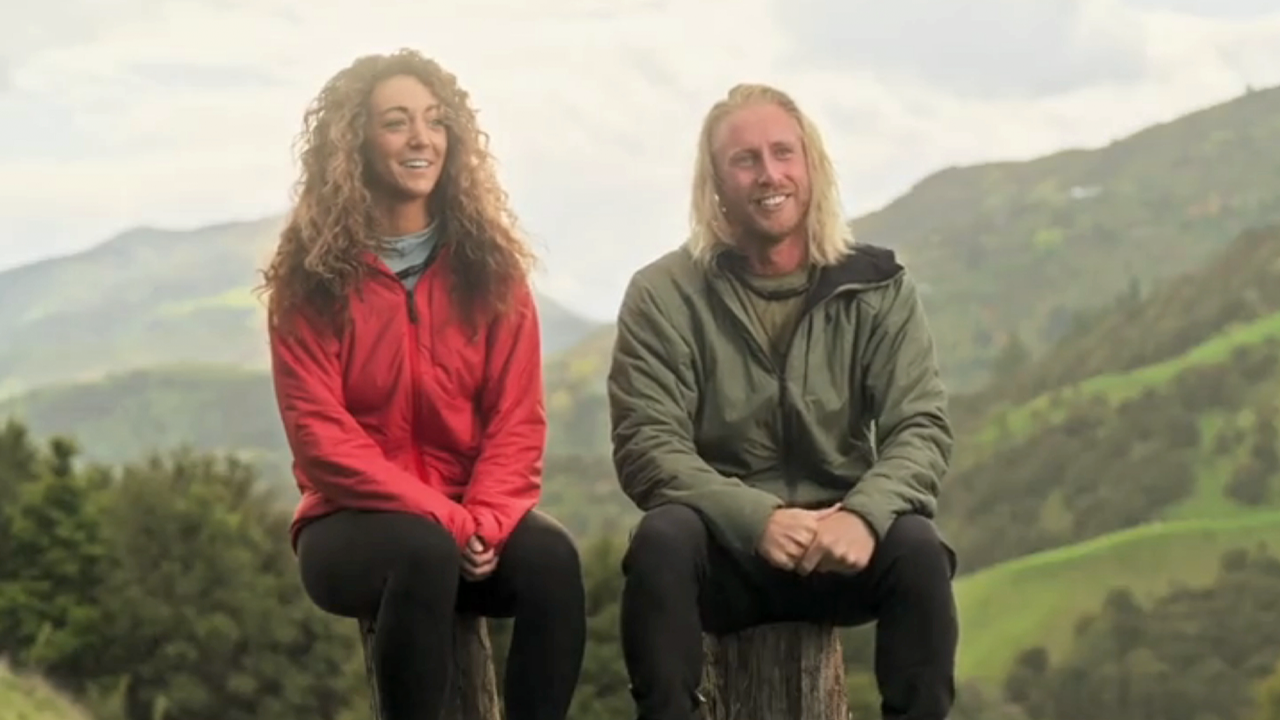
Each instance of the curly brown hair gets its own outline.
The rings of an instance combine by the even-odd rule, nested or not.
[[[498,180],[486,133],[480,129],[468,95],[454,75],[416,51],[403,49],[391,54],[362,56],[329,80],[305,112],[303,130],[297,138],[302,172],[295,186],[295,202],[275,253],[263,274],[262,291],[269,294],[268,311],[273,324],[294,311],[341,323],[346,321],[349,294],[369,269],[361,256],[365,251],[382,252],[386,244],[379,232],[380,222],[364,180],[366,171],[363,152],[369,96],[379,82],[397,75],[410,75],[425,84],[440,101],[449,144],[440,179],[429,199],[431,217],[440,219],[441,246],[449,250],[454,296],[467,323],[507,311],[515,284],[525,280],[536,258],[517,230],[517,219]]]

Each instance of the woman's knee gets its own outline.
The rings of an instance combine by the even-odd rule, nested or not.
[[[582,572],[580,551],[572,535],[559,523],[549,516],[533,509],[525,516],[512,534],[500,562],[508,562],[525,567],[536,568],[536,573],[546,582],[582,584]]]
[[[452,535],[440,523],[425,517],[403,515],[395,517],[393,527],[388,528],[390,536],[385,552],[390,560],[392,573],[404,573],[407,579],[416,580],[438,585],[440,580],[457,576],[461,567],[461,554]]]
[[[380,605],[384,589],[390,585],[411,587],[420,583],[439,584],[440,579],[456,576],[460,568],[460,556],[451,536],[441,525],[427,518],[408,514],[341,511],[311,522],[301,532],[299,540],[299,565],[304,587],[313,602],[326,611],[344,616],[368,616]]]

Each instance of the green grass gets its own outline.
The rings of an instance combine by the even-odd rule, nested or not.
[[[1215,452],[1219,434],[1233,428],[1251,428],[1253,411],[1247,408],[1233,412],[1206,413],[1200,419],[1201,442],[1196,486],[1189,497],[1165,511],[1162,516],[1165,521],[1175,521],[1238,516],[1257,513],[1258,509],[1243,505],[1231,499],[1225,491],[1236,470],[1245,462],[1248,452],[1248,440],[1237,444],[1224,453]],[[1273,492],[1280,491],[1273,481]],[[1263,393],[1267,388],[1259,388]]]
[[[1179,585],[1203,585],[1214,580],[1221,554],[1232,548],[1280,541],[1280,512],[1261,512],[1241,516],[1149,524],[1082,543],[1013,560],[962,578],[956,583],[961,625],[961,643],[957,672],[962,679],[999,682],[1018,653],[1035,645],[1045,646],[1054,657],[1070,649],[1076,619],[1099,608],[1109,590],[1127,585],[1141,601],[1148,601]]]
[[[1258,344],[1274,338],[1280,338],[1280,313],[1274,313],[1250,322],[1233,325],[1187,352],[1174,358],[1128,372],[1095,376],[1079,385],[1080,390],[1086,394],[1103,394],[1114,401],[1130,398],[1149,388],[1169,382],[1186,369],[1226,361],[1237,348]]]
[[[1099,375],[1074,385],[1045,393],[1023,404],[1000,411],[986,425],[976,440],[983,445],[992,446],[999,442],[1016,442],[1038,429],[1061,419],[1070,405],[1092,397],[1103,397],[1114,405],[1141,394],[1144,390],[1169,383],[1184,370],[1226,361],[1239,348],[1260,343],[1280,337],[1280,313],[1275,313],[1250,322],[1230,326],[1203,343],[1174,358],[1125,372]]]
[[[0,660],[0,716],[5,720],[90,720],[90,716],[41,680],[32,677],[15,675],[4,662]]]

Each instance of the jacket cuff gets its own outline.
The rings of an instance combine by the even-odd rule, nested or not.
[[[439,518],[440,522],[453,537],[457,546],[461,549],[465,548],[470,539],[476,532],[476,523],[471,514],[459,505],[451,508]]]
[[[881,541],[887,534],[890,527],[896,518],[896,514],[879,503],[873,498],[855,491],[848,494],[842,503],[844,509],[857,515],[865,521],[875,536],[877,543]]]
[[[494,514],[486,508],[471,508],[470,513],[474,520],[474,534],[480,538],[487,548],[491,548],[500,553],[506,538],[501,535],[500,526]]]

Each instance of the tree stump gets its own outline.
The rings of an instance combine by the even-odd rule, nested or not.
[[[454,673],[442,720],[501,720],[498,691],[486,621],[480,617],[459,614],[455,618],[453,648]],[[374,668],[373,643],[376,629],[371,621],[361,620],[359,624],[373,720],[383,720]]]
[[[804,623],[779,623],[756,627],[723,637],[704,635],[704,658],[701,688],[703,720],[849,720],[849,714],[841,644],[835,628]]]

